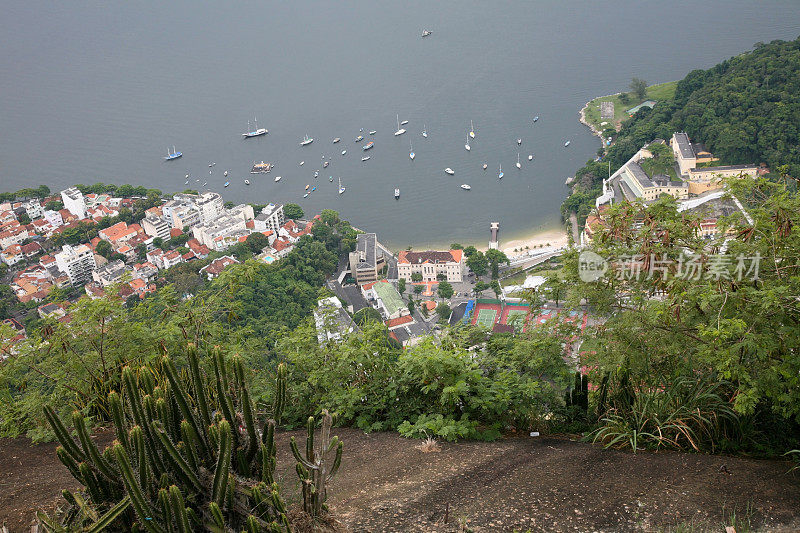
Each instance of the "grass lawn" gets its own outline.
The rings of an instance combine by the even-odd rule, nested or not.
[[[561,269],[552,269],[550,268],[541,270],[537,270],[537,268],[542,265],[538,265],[532,269],[514,274],[514,275],[500,281],[501,286],[505,287],[511,285],[521,285],[529,275],[537,275],[545,277],[552,274],[561,276]]]
[[[628,104],[623,104],[618,95],[609,96],[597,98],[591,101],[588,106],[585,114],[586,120],[600,130],[611,126],[617,122],[623,122],[630,118],[625,112],[647,100],[653,100],[658,101],[669,100],[673,98],[677,85],[677,81],[672,81],[650,86],[647,89],[646,99],[640,101],[635,99],[630,100]],[[600,102],[609,101],[614,103],[614,107],[615,115],[613,120],[606,119],[600,120]],[[609,124],[600,124],[605,121]]]

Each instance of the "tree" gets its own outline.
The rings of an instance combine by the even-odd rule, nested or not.
[[[644,100],[646,96],[647,88],[648,84],[645,80],[635,77],[631,81],[629,86],[631,90],[636,96],[640,100]]]
[[[468,257],[467,261],[467,265],[477,276],[481,276],[487,273],[488,265],[488,261],[485,255],[481,252],[478,251],[472,255]]]
[[[499,298],[502,293],[502,289],[498,280],[497,281],[496,279],[491,282],[490,286],[493,291],[498,298]]]
[[[473,246],[469,246],[463,249],[463,251],[464,255],[469,258],[470,257],[477,253],[477,249]]]
[[[26,212],[21,212],[17,217],[18,222],[23,225],[27,225],[31,223],[31,219],[30,218],[27,214]]]
[[[475,286],[473,290],[474,293],[477,298],[484,290],[490,288],[490,285],[482,281],[478,281]]]
[[[284,204],[284,214],[286,218],[295,220],[298,219],[302,219],[304,215],[303,209],[297,204],[292,203]]]
[[[423,291],[423,286],[421,285],[415,285],[413,291],[416,294],[421,294]]]
[[[446,281],[441,281],[438,286],[438,293],[441,298],[448,299],[452,297],[454,293],[454,289],[450,283]]]
[[[144,243],[141,243],[137,245],[135,249],[137,254],[137,259],[140,261],[145,261],[146,259],[147,247]]]
[[[458,243],[453,243],[450,245],[450,249],[456,250],[459,249],[463,250],[464,248],[462,244]]]
[[[53,211],[60,211],[64,207],[62,201],[52,200],[45,204],[45,209]]]
[[[408,306],[409,313],[413,315],[414,310],[416,306],[416,302],[412,299],[414,298],[409,297]]]
[[[125,262],[127,258],[125,255],[117,252],[111,254],[108,258],[109,261],[115,261],[119,260]]]
[[[163,238],[159,237],[155,237],[153,241],[153,246],[156,248],[162,248],[164,244],[164,242]]]
[[[369,323],[382,323],[383,321],[381,316],[379,312],[375,309],[371,307],[366,307],[354,313],[353,318],[354,322],[361,327],[362,327]]]
[[[405,292],[406,288],[406,282],[405,278],[400,278],[398,281],[398,291],[401,295]]]
[[[269,245],[269,240],[267,236],[260,232],[254,232],[248,236],[246,240],[246,244],[253,254],[259,254],[263,249]]]
[[[326,225],[330,226],[334,226],[340,221],[338,212],[330,209],[323,209],[320,214],[321,219]]]
[[[100,240],[95,248],[95,252],[103,257],[107,259],[114,253],[112,248],[109,242],[104,240]]]
[[[417,283],[421,282],[423,278],[421,273],[412,273],[411,278],[412,282]]]
[[[441,321],[447,320],[452,312],[451,308],[446,303],[442,302],[436,307],[436,312],[439,316]]]

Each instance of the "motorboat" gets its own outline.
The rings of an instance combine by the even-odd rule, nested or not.
[[[534,154],[529,154],[528,159],[530,161],[532,161],[534,156],[532,155]]]
[[[185,185],[188,185],[189,183],[188,179],[185,183]]]
[[[223,173],[224,177],[227,177],[228,175],[228,171],[227,170],[223,172],[225,173]]]
[[[186,175],[185,175],[186,180],[187,179],[191,176],[187,173]]]
[[[464,190],[471,190],[471,186],[467,184],[462,184],[461,187]]]
[[[333,139],[333,143],[335,144],[339,142],[340,142],[341,139],[338,137],[337,137]]]
[[[374,143],[372,140],[365,145],[361,148],[365,151],[369,150],[369,149],[373,148],[374,144]]]
[[[251,183],[249,179],[245,179],[244,182],[246,185],[250,185]]]
[[[216,163],[214,162],[212,162],[207,166],[212,167],[216,165]]]
[[[228,182],[227,180],[224,184],[224,187],[228,187],[230,184],[229,180]]]
[[[361,158],[361,161],[364,162],[370,159],[372,157],[368,156],[366,156]]]
[[[485,170],[489,167],[488,166],[485,162],[482,166],[483,170]]]
[[[330,162],[329,161],[325,161],[323,164],[323,168],[327,168]]]
[[[305,187],[305,190],[309,190],[310,186],[308,183]]]
[[[444,172],[449,175],[453,175],[456,173],[449,167],[448,167],[444,169]]]
[[[332,182],[333,182],[333,176],[329,176],[329,181]]]
[[[428,133],[425,124],[423,126],[422,136],[426,138],[428,137]]]
[[[303,198],[308,198],[309,194],[310,193],[305,193],[303,196]]]
[[[308,135],[305,135],[304,139],[300,144],[301,146],[305,146],[310,144],[312,143],[314,139],[309,137]]]
[[[516,167],[519,169],[521,169],[520,156],[519,151],[518,153],[518,159],[516,163]]]
[[[314,192],[317,188],[315,185],[313,188],[312,186],[311,192]]]
[[[400,195],[400,190],[399,188],[395,188],[394,191],[394,195],[395,199],[399,199]]]
[[[268,130],[264,128],[257,128],[257,119],[254,119],[255,125],[254,129],[251,130],[249,120],[248,123],[248,128],[247,132],[241,134],[245,138],[249,138],[253,137],[262,136],[268,133]]]
[[[522,139],[520,138],[517,139],[517,144],[520,145],[521,145]]]
[[[368,132],[370,133],[368,134],[373,135],[377,133],[377,131],[376,130],[372,130]]]
[[[503,171],[502,170],[502,165],[500,165],[500,168],[498,176],[499,180],[500,178],[501,180],[504,175]]]
[[[535,116],[533,119],[533,121],[534,123],[538,121],[539,120],[539,116]]]
[[[364,139],[363,135],[359,135],[359,136],[355,138],[355,142],[359,142],[363,140]]]
[[[306,161],[302,161],[298,164],[301,166],[303,166],[305,162]]]
[[[319,175],[319,171],[318,170],[314,172],[314,178],[317,179]]]
[[[173,160],[182,157],[182,152],[180,152],[176,151],[175,147],[173,145],[172,152],[170,152],[168,148],[167,155],[164,159],[167,161]]]
[[[262,159],[261,163],[254,163],[251,169],[250,174],[256,174],[267,173],[271,171],[271,170],[274,165],[271,163],[265,163]]]
[[[347,153],[347,150],[343,150],[341,153],[342,157],[343,156]]]
[[[565,142],[564,147],[566,147],[570,145],[571,141],[569,141],[569,140]]]
[[[397,116],[397,131],[394,132],[394,135],[397,136],[404,134],[406,131],[406,130],[400,127],[399,114]]]
[[[423,30],[422,35],[422,37],[426,37],[431,35],[432,33],[432,31],[428,30]]]
[[[408,124],[409,121],[407,120],[403,120],[405,121],[400,122],[400,125],[404,125]]]
[[[274,180],[275,182],[279,182],[282,178],[282,176],[276,176]]]

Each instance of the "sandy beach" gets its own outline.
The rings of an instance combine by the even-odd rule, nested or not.
[[[567,246],[568,240],[566,231],[560,229],[541,232],[536,233],[526,237],[505,242],[501,238],[500,243],[500,249],[510,258],[523,254],[532,249],[546,246],[555,247]]]

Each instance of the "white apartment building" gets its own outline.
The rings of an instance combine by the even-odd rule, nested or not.
[[[64,245],[61,252],[55,254],[56,263],[60,271],[68,275],[71,283],[74,286],[80,285],[90,280],[92,273],[97,267],[92,250],[87,245],[79,245],[74,247],[70,245]]]
[[[37,199],[32,199],[22,204],[22,207],[25,209],[26,213],[31,220],[34,220],[43,216],[44,210],[39,200]]]
[[[170,224],[162,218],[155,216],[147,215],[141,222],[142,230],[148,235],[155,238],[160,238],[166,240],[170,238]]]
[[[82,193],[76,187],[72,187],[65,190],[61,191],[62,200],[64,207],[79,219],[83,219],[86,218],[86,204]]]
[[[283,204],[277,205],[270,203],[262,209],[260,213],[254,218],[254,230],[260,232],[270,230],[277,234],[279,230],[285,221],[285,217],[283,208]]]

